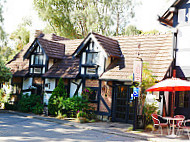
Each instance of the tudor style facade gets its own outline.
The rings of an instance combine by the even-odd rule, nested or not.
[[[190,80],[190,64],[189,59],[190,61],[190,39],[189,41],[190,35],[190,1],[188,0],[177,0],[170,6],[169,6],[168,10],[161,16],[159,18],[160,23],[171,28],[172,28],[173,32],[173,61],[173,65],[171,69],[170,70],[176,69],[176,77],[178,77],[184,79]],[[190,118],[190,92],[188,91],[184,92],[177,92],[175,96],[175,105],[176,109],[175,110],[175,114],[180,114],[185,115],[186,119]],[[166,115],[170,115],[170,104],[171,95],[166,92],[165,93],[164,97],[165,99],[164,103],[166,110]],[[171,73],[169,77],[171,77],[173,73]]]
[[[93,96],[90,98],[91,104],[94,107],[97,114],[110,118],[114,121],[121,121],[127,123],[133,123],[134,118],[135,118],[136,104],[137,103],[132,95],[132,91],[131,86],[133,82],[131,78],[133,74],[133,62],[136,60],[138,53],[144,62],[149,64],[151,70],[158,80],[162,80],[167,72],[172,62],[172,38],[171,34],[144,35],[136,36],[111,37],[106,37],[92,32],[84,39],[69,40],[55,35],[56,34],[45,35],[41,35],[36,38],[33,43],[28,45],[9,62],[6,66],[10,67],[13,74],[12,82],[12,86],[17,86],[17,93],[23,92],[26,93],[36,93],[43,94],[44,100],[46,104],[53,90],[57,85],[59,78],[63,78],[65,83],[68,94],[71,97],[75,95],[80,95],[82,91],[86,87],[93,89]]]

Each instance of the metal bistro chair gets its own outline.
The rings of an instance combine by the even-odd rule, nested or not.
[[[190,119],[184,121],[184,126],[182,126],[183,132],[185,132],[186,131],[189,139],[190,141]],[[189,123],[188,127],[187,124],[187,123]]]
[[[184,120],[176,120],[175,128],[176,127],[177,128],[177,132],[176,132],[178,136],[180,134],[180,130],[182,130],[183,122],[184,124],[185,116],[183,115],[175,115],[174,118],[182,118]]]
[[[156,128],[156,127],[161,130],[161,135],[163,135],[163,129],[161,128],[167,128],[168,133],[169,135],[168,123],[160,123],[160,119],[159,121],[158,116],[161,118],[162,118],[162,117],[158,115],[157,114],[153,114],[151,115],[154,123],[154,128]],[[153,134],[154,129],[152,132]]]

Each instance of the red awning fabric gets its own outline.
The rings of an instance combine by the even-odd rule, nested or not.
[[[167,91],[171,92],[176,91],[190,91],[190,81],[183,80],[178,78],[169,78],[164,80],[163,80],[151,87],[146,90],[147,92],[160,91]]]

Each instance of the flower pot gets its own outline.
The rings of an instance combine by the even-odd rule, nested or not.
[[[79,117],[78,119],[80,123],[85,123],[86,122],[86,118],[84,117]]]

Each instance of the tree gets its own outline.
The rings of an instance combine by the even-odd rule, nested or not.
[[[91,31],[97,32],[105,35],[109,35],[113,33],[119,34],[120,29],[124,28],[129,18],[134,16],[133,9],[133,5],[132,0],[123,0],[119,1],[113,0],[98,0],[100,1],[94,0],[68,0],[62,1],[64,0],[44,0],[42,1],[38,0],[34,0],[34,6],[43,21],[47,21],[52,28],[55,33],[61,36],[64,36],[68,38],[83,38]],[[114,26],[117,26],[116,31]],[[115,22],[115,18],[118,20]]]
[[[29,44],[30,35],[30,31],[28,30],[28,26],[29,28],[32,24],[32,22],[30,18],[25,18],[27,17],[23,18],[23,22],[19,24],[17,29],[12,33],[11,32],[10,39],[14,41],[15,41],[15,46],[17,51],[20,51],[28,42]]]
[[[5,3],[5,1],[0,1],[0,34],[1,46],[2,44],[6,38],[6,34],[3,28],[3,23],[4,19],[2,14],[3,12],[3,6]]]
[[[144,32],[141,33],[143,34],[155,34],[159,33],[159,31],[155,29],[152,30]]]
[[[126,28],[125,33],[122,34],[127,35],[129,36],[130,35],[137,35],[142,33],[142,31],[137,29],[134,25],[130,25]]]
[[[1,55],[0,57],[0,83],[2,83],[8,81],[10,81],[8,80],[12,77],[12,73],[11,73],[9,68],[6,67],[4,61],[3,62]]]
[[[54,115],[58,115],[58,116],[62,115],[63,103],[63,102],[67,97],[67,93],[65,89],[64,82],[62,78],[60,78],[59,81],[58,85],[53,91],[48,103],[48,109],[50,114]]]
[[[153,75],[151,70],[150,69],[149,65],[147,64],[149,63],[143,63],[142,79],[142,81],[140,85],[140,89],[141,91],[139,99],[140,103],[139,103],[140,105],[139,114],[142,114],[143,109],[145,102],[146,96],[146,92],[147,94],[146,89],[147,89],[155,84],[156,80],[157,82],[156,76]]]
[[[2,13],[3,15],[3,7],[5,3],[5,1],[0,1],[0,55],[1,61],[4,61],[4,64],[6,62],[13,56],[14,50],[7,45],[7,35],[5,31],[4,30],[3,24],[4,20]]]
[[[116,36],[120,34],[121,34],[122,31],[126,26],[129,21],[129,19],[134,17],[135,14],[133,10],[134,8],[133,0],[112,0],[112,6],[111,4],[112,11],[111,9],[112,17],[112,18],[115,22],[116,20],[116,27],[115,34]]]
[[[4,45],[6,45],[6,34],[3,28],[3,23],[4,19],[2,15],[3,11],[3,6],[5,2],[6,1],[0,1],[0,83],[7,81],[11,78],[12,75],[9,69],[9,68],[6,67],[2,57],[5,55],[1,54],[4,52],[2,50]],[[4,53],[6,52],[6,54],[7,52],[6,57],[8,54],[7,50],[8,52],[7,48]]]

